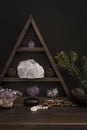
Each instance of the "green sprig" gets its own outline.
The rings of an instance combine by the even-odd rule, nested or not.
[[[82,56],[82,63],[81,61],[82,66],[80,67],[77,65],[78,55],[75,51],[70,51],[69,54],[67,54],[63,51],[62,51],[58,53],[57,53],[55,57],[58,67],[64,69],[62,70],[67,70],[70,75],[72,75],[72,77],[78,80],[80,84],[84,87],[85,90],[87,90],[87,57],[86,56]]]

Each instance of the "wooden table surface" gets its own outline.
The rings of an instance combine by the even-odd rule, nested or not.
[[[17,130],[45,130],[43,129],[49,130],[47,129],[53,130],[55,127],[55,130],[58,130],[58,127],[61,130],[70,129],[70,128],[74,129],[78,129],[79,130],[85,128],[83,129],[87,130],[87,108],[85,107],[60,107],[52,108],[48,110],[38,110],[37,112],[33,112],[27,107],[20,106],[18,107],[14,106],[13,108],[9,109],[0,109],[0,130],[6,130],[10,129]]]

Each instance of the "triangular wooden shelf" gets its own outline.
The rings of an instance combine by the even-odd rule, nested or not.
[[[49,51],[47,46],[41,34],[37,25],[36,24],[34,19],[32,15],[31,14],[25,25],[20,35],[19,36],[19,37],[10,55],[9,56],[9,57],[2,72],[0,76],[1,81],[10,81],[10,80],[14,82],[15,81],[27,81],[26,79],[22,80],[18,78],[6,78],[4,77],[7,71],[7,70],[11,63],[13,58],[14,58],[16,52],[21,52],[36,51],[40,51],[45,52],[48,57],[49,60],[57,76],[57,78],[50,78],[38,79],[34,79],[34,81],[56,81],[60,82],[63,87],[64,90],[67,96],[69,97],[69,91],[65,83],[59,70],[55,62],[54,61],[54,60],[51,55],[50,51]],[[35,32],[37,35],[39,39],[41,44],[42,44],[42,47],[32,48],[23,47],[19,47],[26,33],[30,26],[30,24],[32,25],[34,30],[35,30]],[[28,81],[30,81],[29,79]]]

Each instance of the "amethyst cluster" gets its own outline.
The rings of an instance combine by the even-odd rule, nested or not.
[[[15,100],[18,96],[22,96],[22,93],[18,91],[6,88],[0,88],[0,106],[5,107],[11,107],[13,105],[13,101],[15,101]]]
[[[58,89],[56,88],[51,89],[47,90],[47,97],[56,97],[58,94]]]

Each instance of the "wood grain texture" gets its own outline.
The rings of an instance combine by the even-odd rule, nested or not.
[[[44,52],[45,51],[44,48],[40,47],[38,47],[34,48],[36,47],[32,48],[24,47],[20,47],[20,49],[19,47],[17,51],[20,52]]]
[[[4,77],[2,81],[9,82],[17,82],[15,81],[20,82],[33,82],[31,81],[36,82],[41,82],[46,81],[44,82],[48,81],[46,82],[54,81],[59,82],[58,78],[54,77],[49,78],[49,77],[42,78],[34,79],[21,79],[17,77],[11,77],[13,78],[9,77],[10,78],[6,77],[5,78]]]
[[[31,112],[28,107],[18,107],[14,106],[13,108],[9,109],[0,109],[0,117],[3,117],[1,118],[0,119],[0,130],[8,130],[10,128],[18,130],[23,130],[27,129],[32,130],[38,129],[37,130],[43,129],[42,130],[46,128],[47,129],[51,128],[49,129],[51,130],[53,129],[58,130],[56,129],[60,128],[60,130],[71,129],[69,128],[76,129],[83,129],[81,128],[87,129],[87,108],[75,107],[59,107],[55,109],[44,110],[40,110],[36,112]]]

